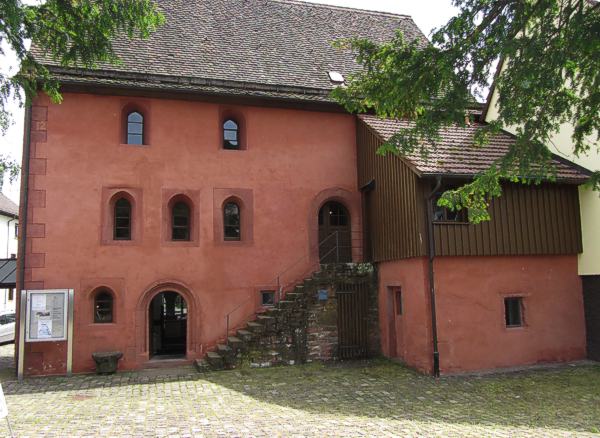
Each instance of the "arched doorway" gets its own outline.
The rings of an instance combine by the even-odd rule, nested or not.
[[[338,202],[330,201],[324,204],[319,211],[318,217],[319,231],[319,258],[321,264],[338,263],[348,263],[352,261],[351,221],[349,213],[345,206]]]
[[[188,312],[186,300],[179,293],[170,291],[158,293],[151,301],[149,307],[149,349],[150,357],[180,357],[186,355],[187,335],[187,320]]]

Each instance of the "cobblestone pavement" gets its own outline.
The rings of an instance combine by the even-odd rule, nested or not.
[[[340,365],[308,365],[283,368],[230,371],[199,375],[192,368],[124,373],[108,377],[88,375],[71,378],[47,378],[29,379],[22,383],[7,380],[3,383],[15,435],[72,437],[95,436],[249,437],[304,436],[498,437],[542,437],[593,436],[600,431],[600,364],[482,377],[445,378],[438,380],[416,374],[397,364],[381,360]],[[5,424],[0,421],[0,436],[8,433]]]
[[[10,343],[8,344],[0,345],[0,381],[9,380],[14,378],[14,371],[15,367],[14,358],[14,343]]]

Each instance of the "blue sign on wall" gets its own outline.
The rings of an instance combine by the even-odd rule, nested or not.
[[[328,290],[326,289],[320,289],[318,292],[318,300],[321,301],[326,301],[328,298]]]

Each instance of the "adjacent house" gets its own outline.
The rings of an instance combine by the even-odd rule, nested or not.
[[[61,82],[64,101],[56,106],[41,94],[27,112],[21,214],[23,226],[18,282],[24,289],[74,289],[73,371],[93,371],[92,352],[121,350],[120,369],[139,369],[167,359],[186,363],[205,356],[223,338],[226,327],[239,327],[276,298],[270,291],[286,290],[320,264],[372,262],[378,271],[379,317],[383,353],[427,373],[448,373],[585,358],[585,336],[581,284],[576,259],[582,248],[577,187],[586,180],[586,173],[568,161],[556,158],[560,180],[538,186],[505,185],[505,195],[492,205],[493,221],[479,225],[467,224],[464,216],[438,208],[433,204],[439,191],[468,180],[498,157],[513,137],[501,133],[485,151],[473,149],[471,140],[480,122],[445,132],[443,145],[428,159],[375,156],[376,147],[407,122],[350,114],[330,99],[330,91],[358,67],[352,54],[332,47],[331,42],[344,37],[366,37],[384,42],[400,28],[408,38],[428,43],[410,17],[285,0],[231,0],[186,1],[160,0],[167,24],[145,41],[118,40],[115,48],[124,63],[87,70],[65,68],[46,58],[41,47],[31,49]],[[65,342],[25,343],[23,354],[26,375],[65,373]]]
[[[16,262],[18,242],[19,220],[19,207],[4,194],[0,193],[0,312],[15,310]]]
[[[502,196],[493,200],[490,209],[492,220],[478,225],[469,224],[464,211],[453,212],[437,206],[436,202],[442,192],[465,183],[505,154],[514,139],[509,133],[499,133],[484,147],[473,147],[475,132],[483,126],[479,121],[467,127],[444,130],[442,141],[427,160],[417,154],[403,158],[377,156],[374,151],[399,130],[411,125],[406,121],[384,120],[362,114],[357,121],[358,181],[362,188],[366,232],[365,257],[377,264],[379,272],[379,306],[383,353],[391,357],[400,357],[407,363],[425,372],[453,373],[543,362],[576,360],[585,356],[585,336],[580,279],[577,274],[577,255],[582,251],[577,187],[587,178],[578,168],[556,157],[557,183],[526,186],[505,182]]]
[[[578,258],[578,271],[582,279],[585,305],[587,342],[589,357],[600,360],[600,262],[600,230],[597,226],[600,222],[600,194],[586,186],[580,186],[579,191],[580,210],[582,226],[583,246],[582,251]],[[595,144],[588,153],[577,156],[573,153],[573,126],[564,122],[559,132],[552,137],[552,150],[560,156],[566,158],[583,167],[592,171],[600,171],[600,153],[598,149],[600,145]],[[487,121],[497,120],[498,115],[497,103],[499,96],[497,87],[493,86],[484,109],[483,118]],[[512,131],[515,127],[506,127],[507,131]],[[594,139],[590,139],[590,143],[594,145]],[[591,6],[598,3],[590,1]]]

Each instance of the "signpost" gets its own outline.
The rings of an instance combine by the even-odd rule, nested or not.
[[[25,342],[48,342],[67,341],[67,375],[71,375],[72,369],[73,316],[73,305],[74,297],[72,289],[51,289],[47,290],[23,290],[21,298],[18,367],[18,377],[20,381],[23,377],[24,365]]]

